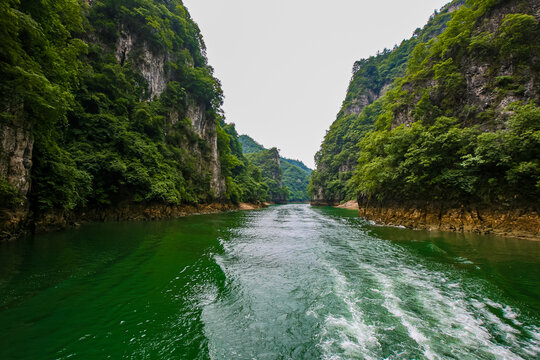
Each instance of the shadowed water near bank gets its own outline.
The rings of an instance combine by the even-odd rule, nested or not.
[[[21,242],[0,244],[0,359],[94,359],[98,358],[161,359],[398,359],[406,358],[449,359],[534,359],[540,354],[540,242],[483,236],[428,232],[372,226],[358,217],[355,211],[330,208],[312,208],[307,205],[284,205],[256,211],[193,216],[171,221],[98,224],[86,225],[79,229],[41,235]]]

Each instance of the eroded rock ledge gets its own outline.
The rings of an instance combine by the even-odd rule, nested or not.
[[[540,240],[540,218],[538,209],[519,207],[494,207],[437,203],[432,202],[382,203],[364,200],[359,200],[359,215],[378,224],[387,225],[404,226],[411,229],[420,229],[435,230],[498,235],[503,236],[526,238]]]
[[[339,204],[339,202],[335,201],[330,201],[323,199],[316,199],[312,198],[310,202],[310,205],[313,206],[338,206]]]
[[[140,204],[125,204],[103,209],[87,209],[76,212],[68,211],[58,211],[46,213],[36,217],[27,227],[28,230],[32,230],[36,233],[40,233],[59,230],[76,227],[82,224],[92,222],[131,221],[144,221],[173,219],[189,215],[217,213],[238,210],[252,210],[266,207],[266,204],[250,204],[242,203],[238,204],[222,203],[211,203],[213,204],[189,205]],[[13,240],[29,234],[32,231],[23,231],[18,227],[11,233],[8,228],[4,227],[5,231],[0,237],[0,241],[5,240]]]

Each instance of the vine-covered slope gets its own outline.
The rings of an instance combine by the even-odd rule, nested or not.
[[[381,202],[434,201],[447,203],[537,206],[540,196],[540,119],[538,81],[540,53],[538,16],[540,5],[534,1],[469,0],[464,4],[456,0],[433,16],[423,30],[416,30],[414,36],[393,50],[357,63],[345,102],[316,157],[317,168],[312,177],[311,192],[314,203],[333,203],[359,196],[361,201],[369,199]]]

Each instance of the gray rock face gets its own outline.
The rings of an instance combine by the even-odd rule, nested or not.
[[[0,124],[0,178],[8,182],[19,194],[21,201],[17,204],[0,204],[0,241],[13,239],[25,233],[27,221],[30,213],[29,204],[27,198],[31,185],[32,152],[34,141],[29,124],[21,120],[16,120],[13,124]]]
[[[280,188],[282,186],[283,186],[282,178],[281,173],[277,174],[274,174],[273,177],[276,180],[278,180]],[[276,161],[278,169],[279,168],[281,168],[281,163],[279,155],[279,152],[278,155],[275,161]]]
[[[525,103],[538,100],[539,95],[532,71],[527,82],[520,80],[523,87],[523,92],[519,94],[511,91],[499,91],[494,83],[495,79],[504,77],[515,78],[528,78],[522,74],[519,74],[519,70],[511,58],[507,59],[501,63],[490,63],[489,59],[482,59],[470,55],[466,60],[456,64],[466,82],[466,86],[460,93],[456,94],[459,98],[459,106],[452,115],[461,119],[467,124],[471,123],[471,119],[476,114],[488,111],[492,112],[490,122],[476,123],[483,131],[491,131],[504,128],[506,121],[512,113],[505,108],[513,102],[520,101]],[[478,26],[475,30],[476,33],[487,33],[496,34],[507,15],[517,13],[531,13],[538,19],[540,15],[540,2],[531,0],[503,2],[485,14],[483,18],[478,21]],[[392,129],[402,124],[409,125],[415,121],[412,112],[414,106],[405,106],[394,111]],[[422,84],[422,88],[428,89],[433,102],[436,106],[442,100],[437,94],[437,81],[432,78],[427,80]],[[412,98],[409,104],[415,104],[422,98],[420,93],[412,93],[416,89],[410,84],[406,83],[401,86],[402,90],[411,92]],[[449,8],[452,12],[461,7],[461,2]],[[463,109],[470,109],[466,112],[459,113]]]
[[[150,98],[159,97],[166,87],[168,79],[167,78],[164,69],[164,65],[167,60],[167,56],[163,54],[156,55],[151,52],[144,43],[144,50],[142,59],[137,65],[137,67],[149,85]]]
[[[145,41],[138,41],[132,33],[121,27],[120,34],[118,39],[115,53],[117,61],[123,64],[137,46],[142,54],[133,59],[135,68],[142,74],[143,78],[147,81],[150,98],[159,97],[166,87],[168,80],[164,65],[168,60],[168,55],[165,53],[155,53],[151,51]]]
[[[14,124],[10,124],[0,125],[0,177],[4,178],[10,184],[18,191],[20,196],[24,197],[28,194],[31,184],[30,174],[32,165],[32,152],[34,141],[30,128],[27,124],[22,121]]]
[[[319,187],[318,186],[316,194],[311,197],[310,204],[313,206],[334,206],[339,204],[339,199],[330,199],[324,196],[323,188]]]
[[[202,139],[207,131],[207,123],[205,117],[205,110],[206,110],[205,106],[195,103],[195,101],[188,101],[189,104],[186,113],[187,118],[190,119],[194,130]]]
[[[117,61],[123,65],[128,56],[131,52],[133,48],[133,38],[130,32],[129,32],[124,29],[120,30],[120,36],[117,41],[116,51],[115,53]]]
[[[165,63],[171,60],[169,54],[165,53],[155,53],[149,50],[148,45],[143,41],[138,41],[135,36],[125,29],[121,27],[120,36],[117,42],[116,51],[116,55],[117,61],[123,64],[128,58],[130,54],[135,54],[135,49],[137,49],[137,56],[133,58],[133,65],[142,75],[147,82],[150,99],[160,96],[166,88],[167,84],[170,79],[165,70]],[[217,145],[217,140],[216,123],[206,118],[206,107],[202,104],[200,104],[188,97],[187,101],[187,108],[185,116],[191,121],[194,130],[200,138],[206,141],[210,150],[210,159],[206,161],[198,149],[194,148],[192,152],[196,153],[200,158],[198,166],[198,170],[202,172],[210,170],[211,175],[210,184],[211,191],[217,199],[223,199],[226,192],[226,184],[221,172],[221,165],[219,159],[219,153]],[[172,114],[169,120],[173,124],[179,120],[178,114]]]
[[[193,128],[199,137],[206,140],[210,148],[211,152],[209,163],[204,163],[202,158],[199,164],[202,172],[202,167],[209,167],[211,174],[210,187],[216,198],[221,199],[223,198],[226,191],[226,184],[221,172],[221,164],[219,158],[219,154],[217,142],[217,137],[216,124],[208,119],[207,119],[205,114],[206,110],[205,106],[198,104],[192,100],[188,100],[188,105],[186,114],[187,118],[191,121]]]
[[[358,98],[354,99],[352,102],[344,111],[346,115],[353,114],[358,115],[362,112],[363,108],[371,104],[379,98],[381,94],[376,93],[370,89],[367,89],[365,94],[361,94]],[[387,89],[384,90],[387,91]]]

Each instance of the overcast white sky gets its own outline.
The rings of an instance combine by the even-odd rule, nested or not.
[[[357,60],[374,55],[379,50],[392,47],[411,35],[416,28],[424,25],[433,12],[450,0],[335,0],[331,1],[307,0],[184,0],[185,5],[202,32],[210,65],[214,67],[216,77],[221,80],[225,96],[224,109],[228,122],[234,122],[239,134],[247,134],[266,147],[277,147],[283,156],[301,160],[310,167],[314,167],[313,156],[320,146],[326,131],[335,119],[345,95],[353,64]]]

